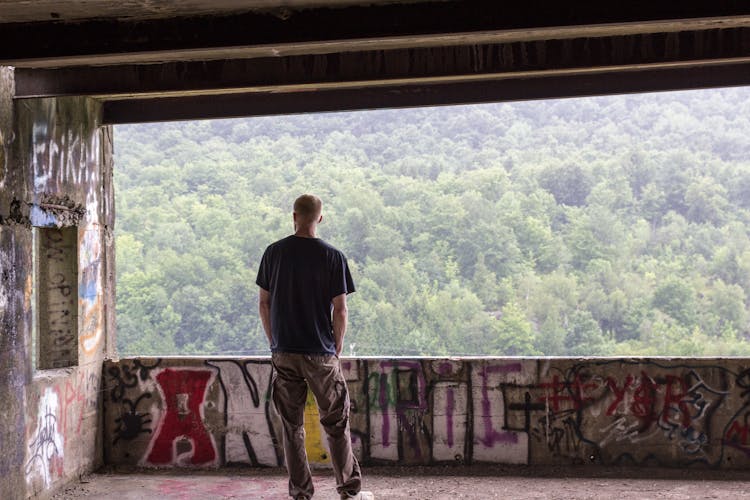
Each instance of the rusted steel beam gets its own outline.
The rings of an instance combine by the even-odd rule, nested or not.
[[[523,38],[528,32],[551,30],[534,36],[545,38],[569,38],[572,34],[564,29],[587,25],[589,30],[613,29],[612,35],[624,26],[648,31],[650,23],[661,24],[660,31],[680,31],[685,20],[746,17],[750,14],[750,3],[733,0],[683,0],[679,2],[656,2],[652,0],[631,0],[620,2],[527,0],[520,2],[449,0],[445,1],[364,5],[337,8],[277,9],[219,16],[204,16],[130,21],[119,19],[99,19],[77,22],[7,23],[0,25],[0,64],[24,67],[151,62],[174,60],[238,58],[265,55],[412,47],[428,45],[454,44],[459,38],[469,45],[488,38],[498,40],[508,33]]]
[[[445,83],[401,85],[361,88],[289,92],[256,92],[206,96],[114,100],[103,103],[103,119],[106,124],[237,117],[386,108],[396,108],[540,99],[703,88],[727,86],[750,85],[750,62],[699,67],[646,69],[592,74],[574,74]]]
[[[50,69],[15,69],[16,98],[80,95],[100,96],[203,93],[304,86],[313,87],[323,85],[362,86],[364,82],[416,82],[439,79],[446,80],[561,71],[575,71],[595,68],[616,70],[629,66],[687,64],[721,60],[750,59],[750,28],[739,27],[727,29],[631,35],[611,37],[513,42],[508,43],[370,51],[232,60]]]

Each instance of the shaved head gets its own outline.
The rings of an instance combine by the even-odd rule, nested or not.
[[[301,224],[303,224],[315,221],[320,217],[322,210],[322,202],[320,198],[311,194],[303,194],[295,200],[293,209]]]

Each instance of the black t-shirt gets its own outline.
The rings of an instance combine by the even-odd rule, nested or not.
[[[269,245],[262,258],[256,281],[257,285],[270,292],[272,339],[271,351],[276,352],[287,352],[311,354],[335,354],[335,342],[333,336],[332,299],[338,295],[353,293],[355,289],[346,258],[342,252],[318,238],[305,238],[292,235]]]

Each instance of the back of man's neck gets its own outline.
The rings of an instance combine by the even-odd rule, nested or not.
[[[295,232],[294,236],[305,238],[317,238],[315,231],[312,231],[307,229],[303,229]]]

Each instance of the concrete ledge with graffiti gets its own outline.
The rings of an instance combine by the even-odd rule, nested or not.
[[[679,467],[741,468],[750,465],[750,372],[744,359],[529,359],[341,358],[341,364],[349,384],[352,402],[351,427],[355,452],[364,464],[424,465],[452,463],[653,465]],[[105,462],[114,465],[130,464],[151,467],[219,467],[240,464],[275,467],[283,464],[279,425],[270,397],[272,369],[268,358],[210,359],[166,358],[137,358],[105,363],[103,378],[105,389]],[[322,467],[329,463],[325,436],[319,424],[314,400],[309,396],[306,414],[307,450],[311,462]]]

